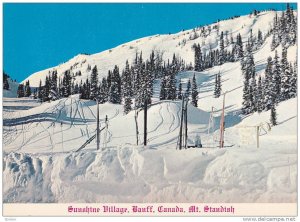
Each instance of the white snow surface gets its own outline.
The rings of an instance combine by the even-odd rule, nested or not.
[[[282,102],[277,106],[278,125],[259,132],[259,148],[256,148],[255,132],[254,127],[262,123],[267,128],[270,116],[270,111],[244,116],[240,115],[243,79],[239,62],[220,65],[195,74],[200,91],[198,104],[198,108],[188,105],[188,143],[192,145],[197,134],[201,136],[201,140],[204,148],[176,149],[179,132],[181,101],[158,101],[159,81],[155,81],[153,103],[148,110],[148,146],[136,145],[134,110],[125,116],[123,106],[108,103],[99,105],[101,128],[105,126],[104,119],[108,117],[108,130],[101,131],[100,150],[96,150],[95,139],[79,152],[75,151],[96,133],[96,105],[94,101],[81,100],[75,95],[55,101],[41,104],[32,99],[3,98],[3,105],[3,182],[4,202],[164,202],[297,202],[297,98]],[[102,77],[116,63],[121,66],[127,58],[133,58],[136,48],[142,51],[145,59],[154,47],[165,51],[168,58],[175,52],[188,61],[193,61],[193,54],[190,50],[193,43],[201,40],[188,41],[185,47],[175,46],[189,31],[171,35],[159,35],[145,38],[127,43],[112,50],[89,56],[81,55],[55,68],[61,73],[73,63],[88,60],[79,69],[86,69],[87,63],[99,65]],[[243,16],[239,18],[220,22],[220,29],[235,33],[240,32],[245,38],[251,29],[256,33],[258,28],[264,32],[268,29],[276,12],[263,12],[257,17]],[[219,135],[219,126],[223,97],[213,98],[214,76],[220,71],[222,81],[222,91],[226,92],[225,103],[225,148],[217,148]],[[267,57],[275,53],[270,51],[271,35],[262,47],[254,53],[257,75],[263,75]],[[143,143],[143,111],[138,112],[139,144]],[[249,144],[241,143],[240,130],[249,127]],[[288,59],[291,63],[296,60],[297,46],[291,46],[288,51]],[[48,74],[48,70],[44,70],[29,77],[31,84]],[[189,71],[176,75],[185,83],[195,72]],[[215,133],[207,134],[212,105],[214,109],[214,125],[209,129]],[[212,41],[217,48],[216,37],[212,35],[206,42]],[[278,53],[281,56],[281,47],[277,47]],[[82,79],[89,74],[83,74]]]

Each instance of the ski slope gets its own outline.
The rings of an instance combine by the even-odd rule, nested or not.
[[[182,202],[297,202],[297,97],[280,103],[277,108],[278,126],[259,132],[260,147],[256,149],[256,132],[254,127],[261,124],[268,125],[271,111],[241,116],[243,78],[239,61],[214,67],[201,72],[190,71],[179,73],[176,78],[182,80],[184,90],[187,82],[195,74],[199,92],[198,108],[188,105],[188,144],[194,144],[195,136],[200,135],[204,148],[200,149],[195,148],[180,150],[176,150],[180,123],[181,101],[159,101],[160,81],[155,79],[153,104],[148,108],[148,146],[136,145],[135,111],[124,114],[122,105],[106,103],[99,105],[101,128],[105,126],[105,118],[108,117],[108,128],[101,132],[100,150],[96,150],[95,139],[80,151],[76,152],[84,143],[96,133],[96,105],[94,101],[82,100],[76,95],[50,102],[40,104],[36,100],[23,98],[3,98],[3,181],[4,202]],[[173,53],[178,54],[188,62],[193,60],[192,44],[205,41],[204,51],[211,44],[212,48],[218,47],[216,29],[205,39],[188,40],[185,46],[178,46],[178,42],[189,36],[190,30],[175,34],[146,37],[94,55],[79,55],[67,62],[55,67],[60,75],[72,66],[73,73],[81,69],[82,75],[76,81],[87,78],[89,74],[86,70],[87,64],[98,66],[101,79],[115,64],[122,68],[127,58],[132,61],[136,52],[142,50],[145,59],[153,49],[164,51],[164,59],[171,58]],[[255,35],[259,29],[265,34],[272,24],[276,12],[263,12],[257,16],[245,16],[220,22],[220,31],[229,31],[234,37],[240,32],[245,41],[251,29]],[[222,92],[226,92],[225,101],[225,149],[218,149],[219,127],[223,96],[215,99],[213,95],[215,75],[221,72]],[[263,75],[268,56],[274,57],[275,52],[270,49],[272,36],[269,36],[262,47],[253,53],[257,75]],[[30,75],[27,79],[35,87],[47,74],[52,68]],[[143,141],[143,124],[144,114],[142,109],[138,113],[139,145]],[[250,127],[248,138],[248,144],[241,143],[240,132],[244,127]],[[295,62],[298,48],[293,46],[288,49],[288,62]],[[214,107],[214,124],[209,123],[212,107]],[[282,48],[278,46],[277,50],[280,57]]]
[[[30,109],[30,115],[28,115],[28,110],[17,110],[14,112],[10,112],[10,116],[4,120],[4,142],[6,151],[18,151],[35,153],[48,152],[46,153],[75,151],[87,140],[96,133],[96,103],[93,101],[80,100],[78,95],[66,98],[50,103],[46,103]],[[148,127],[148,139],[150,147],[164,146],[177,143],[178,130],[180,123],[181,101],[167,101],[165,102],[158,102],[154,104],[149,108],[148,113],[149,122]],[[107,132],[103,131],[101,135],[101,141],[106,141],[107,147],[114,147],[123,144],[136,144],[136,131],[135,127],[134,110],[127,115],[124,114],[122,105],[118,105],[106,103],[99,105],[100,113],[100,128],[104,127],[105,118],[107,115],[109,126]],[[190,125],[189,129],[191,133],[197,133],[206,132],[208,126],[209,114],[194,107],[189,104],[188,121]],[[138,111],[138,124],[140,133],[139,138],[140,142],[143,138],[143,127],[144,111]],[[95,149],[95,141],[92,141],[85,149]],[[163,142],[160,137],[164,137]]]

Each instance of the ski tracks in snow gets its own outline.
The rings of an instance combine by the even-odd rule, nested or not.
[[[170,115],[171,119],[170,125],[168,129],[168,132],[154,136],[148,139],[148,142],[150,142],[162,137],[162,136],[170,134],[174,132],[180,125],[180,113],[181,107],[176,103],[174,103],[178,108],[176,112],[176,115],[172,112],[170,108],[170,103],[172,102],[168,102],[167,105],[167,111]],[[158,125],[154,131],[155,132],[163,125],[164,121],[164,119],[161,112],[162,110],[162,106],[160,103],[159,114],[159,115],[162,121]],[[166,144],[171,142],[175,139],[174,138],[170,138],[172,139],[166,141]],[[178,121],[175,120],[177,119]],[[177,125],[176,123],[177,121]]]

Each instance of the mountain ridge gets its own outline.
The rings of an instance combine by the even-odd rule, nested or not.
[[[216,49],[219,47],[218,38],[220,31],[228,32],[228,39],[231,34],[234,40],[239,32],[245,42],[251,29],[255,37],[260,28],[264,37],[271,28],[275,14],[282,12],[274,11],[264,11],[255,16],[250,14],[231,19],[223,20],[219,22],[204,26],[206,30],[211,26],[211,31],[209,35],[201,36],[201,28],[182,31],[172,34],[158,34],[144,37],[127,42],[110,49],[105,50],[94,54],[88,55],[83,53],[76,55],[66,62],[34,73],[30,75],[20,83],[25,83],[28,79],[32,87],[37,87],[41,79],[43,85],[46,77],[50,71],[57,70],[58,74],[58,77],[63,75],[64,71],[70,69],[75,75],[75,72],[81,71],[82,75],[81,77],[76,76],[75,82],[79,82],[89,77],[90,72],[87,71],[87,66],[90,65],[92,66],[97,65],[99,73],[99,79],[106,76],[108,71],[112,69],[116,65],[123,69],[125,65],[126,60],[129,60],[129,64],[134,58],[136,53],[142,52],[144,58],[148,58],[153,49],[156,53],[163,53],[163,61],[171,60],[174,53],[185,59],[186,63],[194,63],[194,53],[191,46],[195,43],[200,43],[204,53],[211,49]],[[193,34],[195,29],[199,37],[195,39],[189,39]],[[217,25],[219,26],[218,30],[213,28],[213,27]],[[231,49],[230,44],[225,47]],[[239,26],[243,23],[242,27]]]

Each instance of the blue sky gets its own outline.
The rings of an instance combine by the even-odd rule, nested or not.
[[[116,46],[123,43],[142,37],[156,34],[175,33],[183,29],[190,29],[200,25],[209,24],[214,22],[218,19],[224,19],[236,15],[242,15],[247,14],[254,9],[260,10],[273,8],[271,9],[281,10],[285,9],[285,3],[249,3],[245,4],[237,3],[194,3],[184,4],[180,3],[162,4],[133,3],[113,4],[104,3],[94,4],[55,4],[21,3],[4,3],[3,8],[3,24],[4,70],[14,79],[21,81],[34,72],[54,66],[66,61],[80,53],[96,53]],[[296,8],[295,4],[291,5]]]

